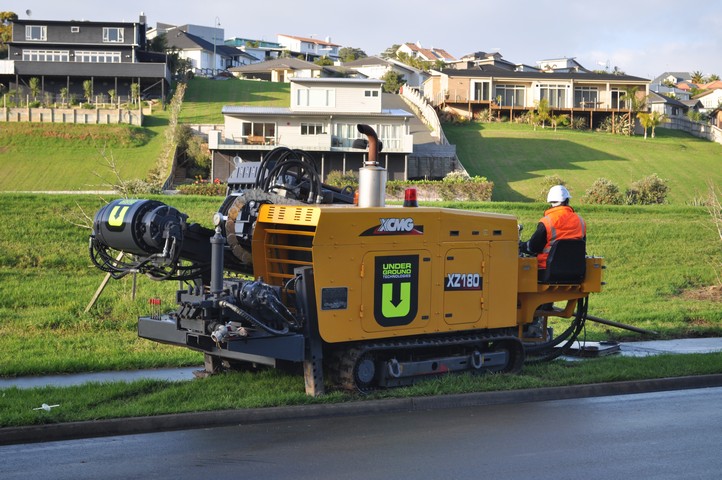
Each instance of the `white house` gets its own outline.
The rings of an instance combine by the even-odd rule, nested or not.
[[[209,147],[213,155],[212,178],[226,178],[233,169],[233,158],[237,156],[248,161],[260,160],[263,155],[277,146],[281,145],[294,149],[300,149],[317,154],[322,177],[332,170],[359,169],[367,152],[352,148],[353,140],[364,137],[357,130],[357,124],[368,124],[375,129],[383,145],[379,160],[383,161],[391,179],[405,179],[408,166],[408,155],[413,152],[413,136],[410,131],[409,121],[414,115],[404,110],[383,108],[382,81],[374,79],[328,78],[291,78],[290,107],[275,107],[225,106],[222,110],[225,119],[223,133],[219,130],[209,132]]]
[[[702,112],[707,113],[711,112],[722,104],[722,88],[718,88],[720,89],[709,90],[694,97],[702,103],[703,107]]]
[[[317,58],[326,56],[334,60],[339,59],[339,50],[341,46],[330,42],[330,38],[323,40],[307,37],[303,37],[281,34],[277,34],[277,42],[293,54],[299,54],[303,55],[305,60],[313,60]]]
[[[407,85],[418,88],[420,88],[430,75],[422,70],[415,68],[393,59],[386,59],[376,56],[372,56],[345,63],[344,67],[351,68],[369,78],[380,79],[390,71],[393,71],[402,76]]]

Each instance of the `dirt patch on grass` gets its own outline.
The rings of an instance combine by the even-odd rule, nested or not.
[[[701,287],[691,290],[684,291],[681,296],[686,299],[718,302],[722,302],[722,285],[716,285],[712,286]]]

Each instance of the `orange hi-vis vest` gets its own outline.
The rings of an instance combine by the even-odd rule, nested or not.
[[[546,268],[547,258],[553,244],[558,240],[571,239],[584,239],[586,236],[586,226],[584,220],[569,206],[563,205],[561,206],[553,207],[545,211],[545,216],[539,221],[545,226],[547,235],[547,242],[543,252],[537,256],[538,264],[538,268],[542,269]]]

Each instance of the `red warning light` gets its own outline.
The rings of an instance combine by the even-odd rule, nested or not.
[[[403,207],[418,207],[417,192],[416,188],[406,188],[405,190]]]

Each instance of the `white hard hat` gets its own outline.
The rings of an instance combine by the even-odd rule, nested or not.
[[[559,203],[563,202],[571,197],[569,191],[562,185],[555,185],[549,190],[547,198],[547,203]]]

